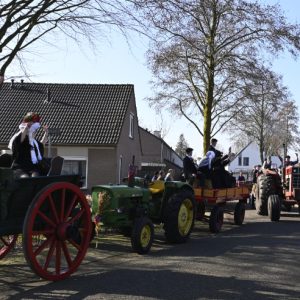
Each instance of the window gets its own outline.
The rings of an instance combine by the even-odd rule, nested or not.
[[[240,155],[238,158],[238,165],[241,166],[242,164],[242,157]]]
[[[130,114],[129,118],[130,116],[129,122],[130,120],[129,127],[129,137],[132,138],[134,137],[134,115],[135,114],[131,113]]]
[[[67,175],[78,174],[82,176],[82,181],[83,183],[82,188],[86,188],[87,186],[87,163],[86,159],[82,158],[73,158],[65,157],[62,171],[62,175]]]
[[[249,157],[244,157],[243,160],[243,166],[249,166]]]

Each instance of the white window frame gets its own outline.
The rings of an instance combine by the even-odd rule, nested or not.
[[[134,137],[134,114],[132,113],[130,113],[129,118],[129,137],[133,139]]]
[[[79,156],[63,156],[64,160],[75,161],[86,161],[86,168],[85,181],[85,185],[82,186],[81,189],[85,189],[87,188],[88,176],[88,159],[87,157]]]

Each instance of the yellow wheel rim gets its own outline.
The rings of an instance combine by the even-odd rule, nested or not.
[[[186,236],[189,232],[191,228],[193,221],[193,213],[194,215],[193,209],[193,205],[191,200],[187,198],[182,203],[179,210],[178,217],[178,226],[179,232],[182,236]]]
[[[141,245],[144,249],[145,248],[149,245],[151,238],[151,229],[149,225],[146,225],[142,228],[140,238]]]

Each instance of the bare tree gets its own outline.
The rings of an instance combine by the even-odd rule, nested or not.
[[[27,49],[31,49],[32,44],[43,41],[49,43],[49,34],[61,33],[77,42],[87,41],[92,45],[94,40],[99,39],[99,33],[104,26],[115,26],[125,33],[125,29],[133,26],[128,17],[129,13],[126,7],[126,1],[112,0],[108,1],[104,0],[5,0],[0,1],[0,54],[0,87],[4,80],[4,76],[8,68],[14,61],[19,60],[21,67],[24,63],[22,55]]]
[[[183,158],[186,154],[186,150],[189,146],[183,134],[181,134],[180,133],[179,140],[176,145],[175,151],[179,156]]]
[[[284,147],[286,151],[294,149],[296,152],[299,151],[299,145],[300,141],[299,134],[299,129],[298,125],[299,119],[298,108],[293,100],[289,100],[282,104],[278,112],[275,117],[273,129],[273,133],[270,137],[270,142],[271,148],[270,146],[272,152],[283,156],[284,152]]]
[[[259,147],[261,163],[266,156],[277,154],[279,150],[284,142],[290,145],[296,141],[296,136],[298,132],[298,125],[297,127],[298,117],[297,108],[294,102],[289,100],[289,94],[286,87],[282,85],[282,78],[274,73],[262,68],[258,70],[255,75],[247,76],[247,85],[243,92],[245,100],[245,105],[242,111],[238,112],[230,123],[230,131],[232,135],[236,135],[240,140],[243,136],[248,141],[255,141]]]
[[[289,24],[278,5],[270,6],[263,6],[257,2],[238,0],[142,0],[134,1],[139,12],[148,23],[148,31],[151,27],[155,33],[154,41],[148,53],[148,59],[149,65],[156,78],[154,85],[155,95],[149,99],[152,104],[159,107],[166,107],[183,116],[193,124],[203,138],[203,152],[207,151],[210,138],[222,130],[234,116],[237,112],[243,110],[245,106],[241,90],[246,88],[247,80],[241,76],[247,73],[254,73],[259,65],[266,65],[268,57],[276,54],[287,49],[296,57],[300,51],[300,26],[296,24]]]

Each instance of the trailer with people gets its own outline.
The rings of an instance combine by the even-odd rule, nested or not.
[[[229,202],[235,204],[233,213],[234,217],[234,223],[237,225],[242,225],[244,221],[246,204],[249,197],[249,185],[242,185],[229,188],[224,188],[218,189],[203,187],[198,187],[194,188],[195,199],[197,204],[197,210],[196,219],[199,220],[207,219],[206,212],[210,212],[208,220],[210,232],[217,233],[221,230],[223,224],[225,212],[229,213],[233,212],[225,206]]]

